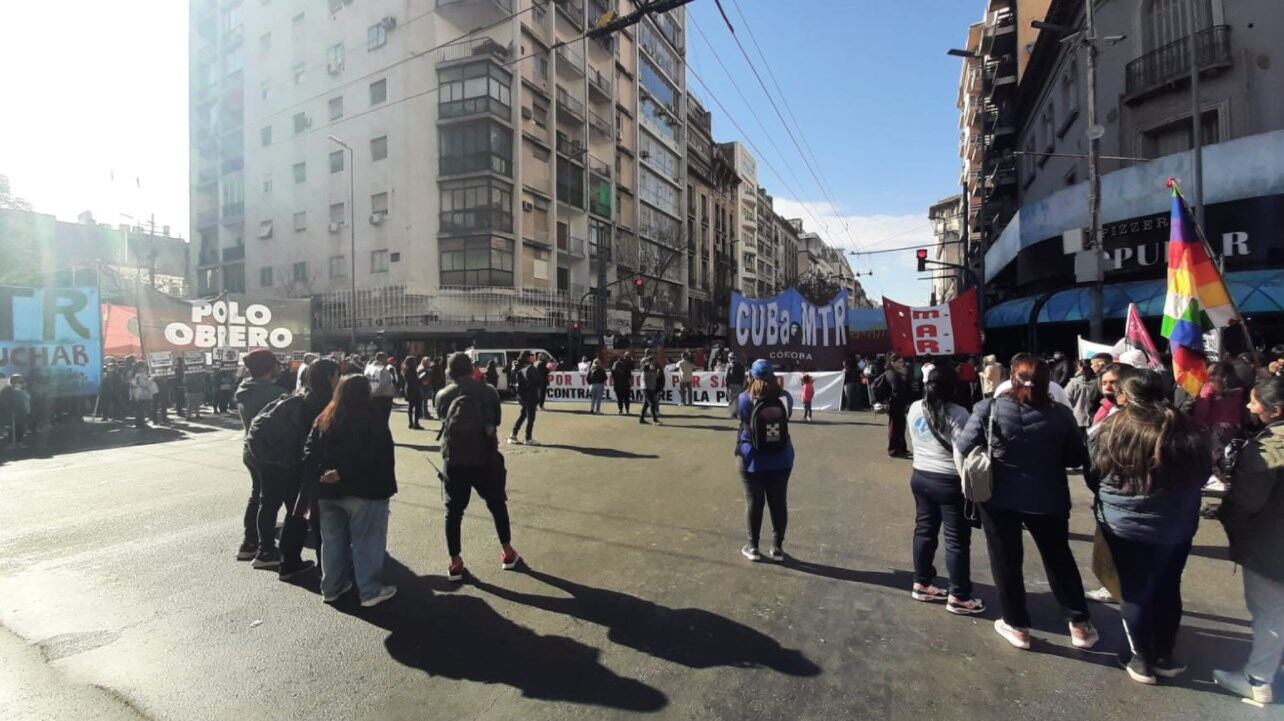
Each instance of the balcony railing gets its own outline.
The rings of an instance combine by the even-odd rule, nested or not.
[[[489,57],[501,62],[507,59],[509,54],[509,47],[490,37],[482,37],[463,42],[449,45],[440,51],[438,62],[442,63],[478,57]]]
[[[512,157],[489,151],[476,152],[439,157],[439,171],[442,176],[470,173],[493,172],[512,178]]]
[[[559,14],[570,22],[572,26],[579,30],[584,30],[584,8],[582,0],[556,0],[557,9]]]
[[[198,212],[197,217],[197,227],[202,229],[216,226],[219,218],[219,212],[216,208]]]
[[[569,320],[576,319],[591,328],[595,321],[595,303],[580,304],[581,296],[565,291],[520,290],[480,287],[443,286],[434,295],[402,284],[358,289],[354,298],[351,290],[340,290],[325,294],[313,304],[317,327],[325,331],[347,331],[354,317],[362,328],[373,328],[377,322],[383,328],[422,328],[428,324],[464,328],[513,326],[544,332],[565,331]]]
[[[556,92],[556,98],[558,106],[558,110],[568,112],[581,122],[583,122],[585,115],[585,107],[583,102],[573,97],[563,88],[558,86]]]
[[[243,219],[244,213],[244,202],[235,202],[222,205],[221,216],[224,223],[234,223]]]
[[[231,262],[240,261],[245,259],[245,247],[241,245],[231,247],[222,249],[222,258],[223,262]]]
[[[584,238],[568,235],[559,237],[557,243],[558,249],[573,256],[581,258],[585,257],[586,253],[587,242]]]
[[[566,157],[574,162],[579,163],[583,163],[584,148],[577,141],[573,141],[563,133],[559,131],[556,135],[556,149],[559,154]]]
[[[612,97],[613,83],[610,78],[605,76],[598,70],[590,67],[588,71],[588,80],[591,90],[597,90],[608,100]]]
[[[611,164],[590,154],[588,156],[588,164],[591,172],[609,179],[612,177],[612,168]]]
[[[589,119],[590,129],[598,134],[604,139],[608,140],[614,138],[614,128],[611,123],[591,109],[589,112]]]
[[[512,14],[514,11],[514,0],[436,0],[436,6],[438,10],[449,9],[452,7],[463,7],[471,4],[478,5],[486,4],[494,6],[498,10],[507,14]]]
[[[445,233],[469,233],[491,231],[512,232],[513,224],[513,218],[512,213],[506,210],[493,208],[477,208],[464,210],[444,211],[440,213],[440,232]]]
[[[581,53],[573,49],[567,45],[562,45],[557,47],[557,53],[559,60],[558,65],[559,69],[566,68],[571,70],[578,75],[583,75],[585,62],[584,57]]]
[[[1189,47],[1189,36],[1165,45],[1130,62],[1126,67],[1125,98],[1132,100],[1161,91],[1168,85],[1188,79],[1191,71]],[[1201,72],[1224,69],[1232,64],[1229,26],[1221,25],[1199,31],[1195,37],[1197,63]]]

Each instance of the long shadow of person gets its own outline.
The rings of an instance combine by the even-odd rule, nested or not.
[[[525,593],[499,587],[475,579],[471,582],[479,589],[503,599],[576,618],[606,627],[610,641],[662,659],[692,668],[730,667],[765,667],[790,676],[816,676],[821,669],[797,650],[783,648],[776,640],[748,626],[699,608],[674,609],[624,593],[586,586],[526,567],[526,574],[571,596],[564,598]]]
[[[349,594],[335,608],[390,631],[384,643],[389,655],[398,662],[433,676],[507,685],[520,690],[525,698],[594,705],[630,711],[656,711],[666,706],[667,698],[662,692],[639,681],[617,675],[599,662],[600,650],[566,637],[539,634],[504,617],[479,598],[465,595],[433,594],[448,587],[442,578],[422,576],[390,557],[385,568],[385,583],[398,585],[397,597],[373,609],[362,609]]]

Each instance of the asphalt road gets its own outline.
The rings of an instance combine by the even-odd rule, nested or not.
[[[506,448],[514,542],[529,564],[520,572],[500,571],[492,526],[483,504],[475,499],[464,524],[465,555],[475,579],[456,589],[446,583],[441,494],[430,465],[436,432],[406,430],[402,415],[393,416],[400,490],[393,503],[386,577],[401,593],[379,609],[322,605],[314,578],[296,587],[233,560],[249,480],[240,462],[240,434],[229,422],[147,431],[90,426],[55,453],[40,445],[0,465],[0,719],[570,719],[644,715],[680,719],[1120,719],[1252,719],[1278,716],[1217,693],[1209,670],[1241,663],[1249,644],[1240,578],[1226,559],[1219,526],[1205,522],[1185,576],[1186,617],[1178,650],[1192,669],[1178,681],[1152,689],[1132,683],[1113,661],[1123,639],[1114,607],[1092,607],[1104,639],[1095,653],[1072,649],[1031,544],[1027,542],[1027,573],[1038,640],[1030,653],[1009,648],[991,629],[993,616],[962,618],[908,598],[913,504],[908,488],[909,462],[886,459],[883,424],[866,414],[817,414],[817,423],[793,425],[799,459],[790,487],[789,563],[752,565],[741,557],[743,501],[732,458],[733,423],[713,409],[670,410],[666,426],[654,427],[611,415],[596,417],[568,410],[540,414],[536,435],[546,446]],[[1075,488],[1074,550],[1089,579],[1091,519],[1086,490]],[[995,606],[982,536],[974,538],[973,569],[980,596]]]

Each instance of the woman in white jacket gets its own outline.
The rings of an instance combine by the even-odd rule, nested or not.
[[[151,405],[153,396],[158,392],[157,384],[150,376],[148,367],[145,362],[140,361],[135,364],[130,382],[130,398],[135,408],[136,414],[136,427],[144,427],[146,414]]]

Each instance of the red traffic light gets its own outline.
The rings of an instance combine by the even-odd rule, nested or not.
[[[634,283],[635,287],[640,290],[644,288],[645,282],[644,278],[639,277],[634,279]]]
[[[580,331],[581,327],[580,323],[577,321],[571,323],[571,328],[572,332],[578,333]]]
[[[928,249],[916,249],[917,267],[918,272],[923,272],[927,270],[926,266],[928,258]]]

